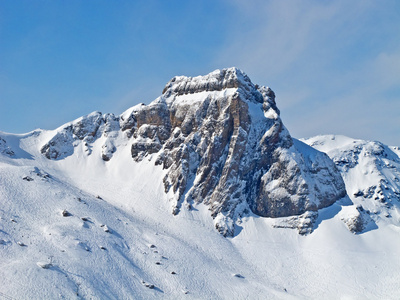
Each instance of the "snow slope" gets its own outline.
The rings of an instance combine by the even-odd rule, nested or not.
[[[0,299],[363,299],[398,299],[400,288],[400,224],[396,197],[398,190],[399,148],[338,137],[321,137],[304,141],[330,155],[343,175],[350,198],[346,197],[325,208],[298,216],[279,218],[261,217],[250,212],[237,219],[234,234],[230,237],[223,237],[215,228],[215,223],[207,203],[193,202],[181,206],[179,214],[172,215],[170,194],[166,193],[163,181],[169,170],[154,164],[158,153],[148,153],[139,160],[132,159],[132,137],[114,128],[121,119],[109,114],[105,115],[96,112],[52,131],[37,130],[26,134],[18,135],[0,132]],[[300,163],[305,166],[301,175],[310,183],[316,182],[314,176],[329,165],[324,155],[294,138],[293,145],[281,152],[290,159],[290,165]],[[185,106],[193,101],[198,105],[200,101],[191,94],[180,95],[177,104]],[[144,109],[138,106],[130,109],[121,116],[128,131],[133,112]],[[221,86],[229,90],[234,83],[229,77]],[[268,110],[265,117],[275,119],[277,110]],[[101,128],[101,135],[92,136],[93,128]],[[210,88],[202,78],[197,79],[201,87]],[[371,184],[377,186],[369,198]],[[187,77],[179,77],[174,80],[182,83]],[[184,84],[184,89],[193,89],[192,85]],[[353,144],[361,147],[359,152],[354,150]],[[311,185],[312,190],[320,188],[318,184]],[[213,83],[219,87],[221,80]],[[385,200],[381,201],[381,190]]]
[[[35,134],[16,136],[1,133],[2,138],[8,142],[15,153],[27,153],[24,157],[0,155],[1,232],[0,293],[14,299],[150,299],[154,298],[177,299],[306,299],[336,298],[351,299],[397,299],[400,279],[397,271],[400,266],[398,258],[400,246],[398,226],[382,222],[378,229],[355,235],[348,230],[341,219],[341,214],[346,205],[339,203],[320,211],[314,232],[305,236],[298,235],[297,231],[284,228],[274,228],[275,219],[252,216],[243,219],[242,228],[234,238],[225,238],[215,231],[212,219],[203,204],[195,205],[192,210],[184,209],[176,217],[168,212],[169,204],[161,184],[154,180],[164,171],[147,160],[135,164],[129,157],[129,146],[116,153],[115,162],[112,166],[93,154],[83,165],[78,154],[59,161],[49,161],[39,151],[40,139],[34,138]],[[65,208],[72,215],[65,217],[61,215]],[[47,270],[37,264],[53,264]],[[151,289],[144,284],[153,284],[155,288]],[[32,181],[24,180],[27,175]],[[239,273],[242,277],[232,276]],[[105,232],[105,225],[110,232]]]

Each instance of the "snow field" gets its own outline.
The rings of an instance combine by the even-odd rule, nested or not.
[[[285,228],[273,228],[274,219],[251,216],[242,219],[240,232],[233,238],[225,238],[216,232],[212,218],[204,205],[194,205],[190,211],[184,207],[176,217],[171,214],[171,203],[163,191],[162,180],[164,173],[149,157],[140,163],[134,163],[129,155],[129,146],[122,137],[118,141],[118,149],[110,163],[100,160],[101,140],[95,142],[92,155],[86,156],[83,149],[78,149],[75,155],[59,161],[46,160],[39,152],[40,139],[23,136],[16,138],[13,148],[23,157],[0,157],[0,241],[0,293],[14,299],[154,299],[322,299],[396,299],[400,290],[399,259],[400,252],[399,226],[377,220],[377,228],[355,236],[349,231],[342,220],[343,216],[352,212],[348,202],[338,203],[320,211],[313,234],[300,236],[297,231]],[[63,210],[67,210],[70,216],[62,216]],[[33,181],[23,180],[28,175]],[[51,264],[47,269],[42,267]]]

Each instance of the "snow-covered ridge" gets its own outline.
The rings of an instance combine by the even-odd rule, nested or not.
[[[119,118],[111,114],[103,114],[99,112],[93,112],[93,113],[66,124],[58,128],[51,139],[41,147],[41,151],[47,158],[56,160],[65,158],[73,154],[80,141],[82,141],[85,153],[89,156],[91,153],[91,145],[102,136],[106,138],[102,146],[102,159],[106,161],[110,159],[116,150],[112,140],[117,134],[120,129]]]
[[[328,154],[341,172],[345,182],[348,194],[357,208],[361,208],[361,215],[375,222],[383,218],[387,222],[395,224],[400,224],[400,160],[398,153],[396,153],[399,147],[389,147],[379,142],[359,140],[337,135],[325,135],[302,140],[313,147]],[[356,231],[363,231],[367,227],[361,224]],[[360,215],[360,209],[357,210],[356,215]]]

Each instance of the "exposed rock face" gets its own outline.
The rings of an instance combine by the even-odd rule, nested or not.
[[[314,229],[314,224],[318,216],[318,212],[312,211],[308,211],[303,214],[298,216],[294,216],[287,218],[278,218],[273,225],[273,227],[278,228],[284,228],[297,229],[300,235],[306,235],[312,233]]]
[[[264,217],[279,217],[299,215],[307,211],[314,211],[327,206],[346,195],[343,181],[332,161],[324,154],[315,150],[299,141],[293,140],[281,121],[275,101],[275,94],[271,89],[254,85],[244,73],[235,68],[213,71],[208,75],[191,78],[182,76],[175,77],[166,85],[161,96],[148,105],[137,105],[118,117],[94,113],[62,128],[50,142],[43,146],[42,152],[48,159],[58,159],[72,153],[77,141],[85,142],[88,146],[96,139],[111,132],[121,132],[131,140],[131,156],[138,163],[145,157],[152,155],[156,164],[167,170],[164,180],[165,191],[170,197],[174,207],[172,213],[178,213],[183,203],[202,202],[209,206],[217,228],[224,235],[234,235],[234,222],[249,211]],[[113,138],[107,138],[102,158],[107,161],[117,149],[112,144]],[[70,147],[59,147],[66,142]]]
[[[369,221],[367,220],[371,218],[368,216],[368,212],[365,211],[362,206],[357,206],[354,214],[344,219],[343,220],[350,231],[355,234],[361,233],[366,227]]]
[[[91,155],[91,144],[102,136],[106,138],[102,147],[102,160],[109,161],[116,149],[113,143],[113,136],[114,138],[120,129],[119,122],[119,118],[114,116],[113,114],[106,114],[104,115],[99,112],[94,112],[84,117],[82,117],[57,129],[55,134],[52,139],[41,148],[41,153],[49,159],[58,160],[66,157],[74,153],[74,149],[79,143],[77,142],[82,141],[86,154]]]
[[[4,154],[11,157],[15,155],[14,151],[8,146],[6,140],[0,137],[0,154]]]

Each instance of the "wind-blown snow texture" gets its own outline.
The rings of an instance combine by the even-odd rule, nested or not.
[[[0,133],[0,298],[13,299],[325,299],[397,299],[400,288],[400,252],[398,200],[400,160],[398,148],[340,137],[317,137],[306,142],[332,157],[337,166],[324,154],[291,137],[283,125],[271,89],[253,85],[245,74],[234,68],[195,78],[176,77],[168,83],[162,95],[149,105],[138,105],[117,116],[96,112],[50,131],[37,130],[23,135]],[[350,198],[346,197],[339,170],[343,175]]]

